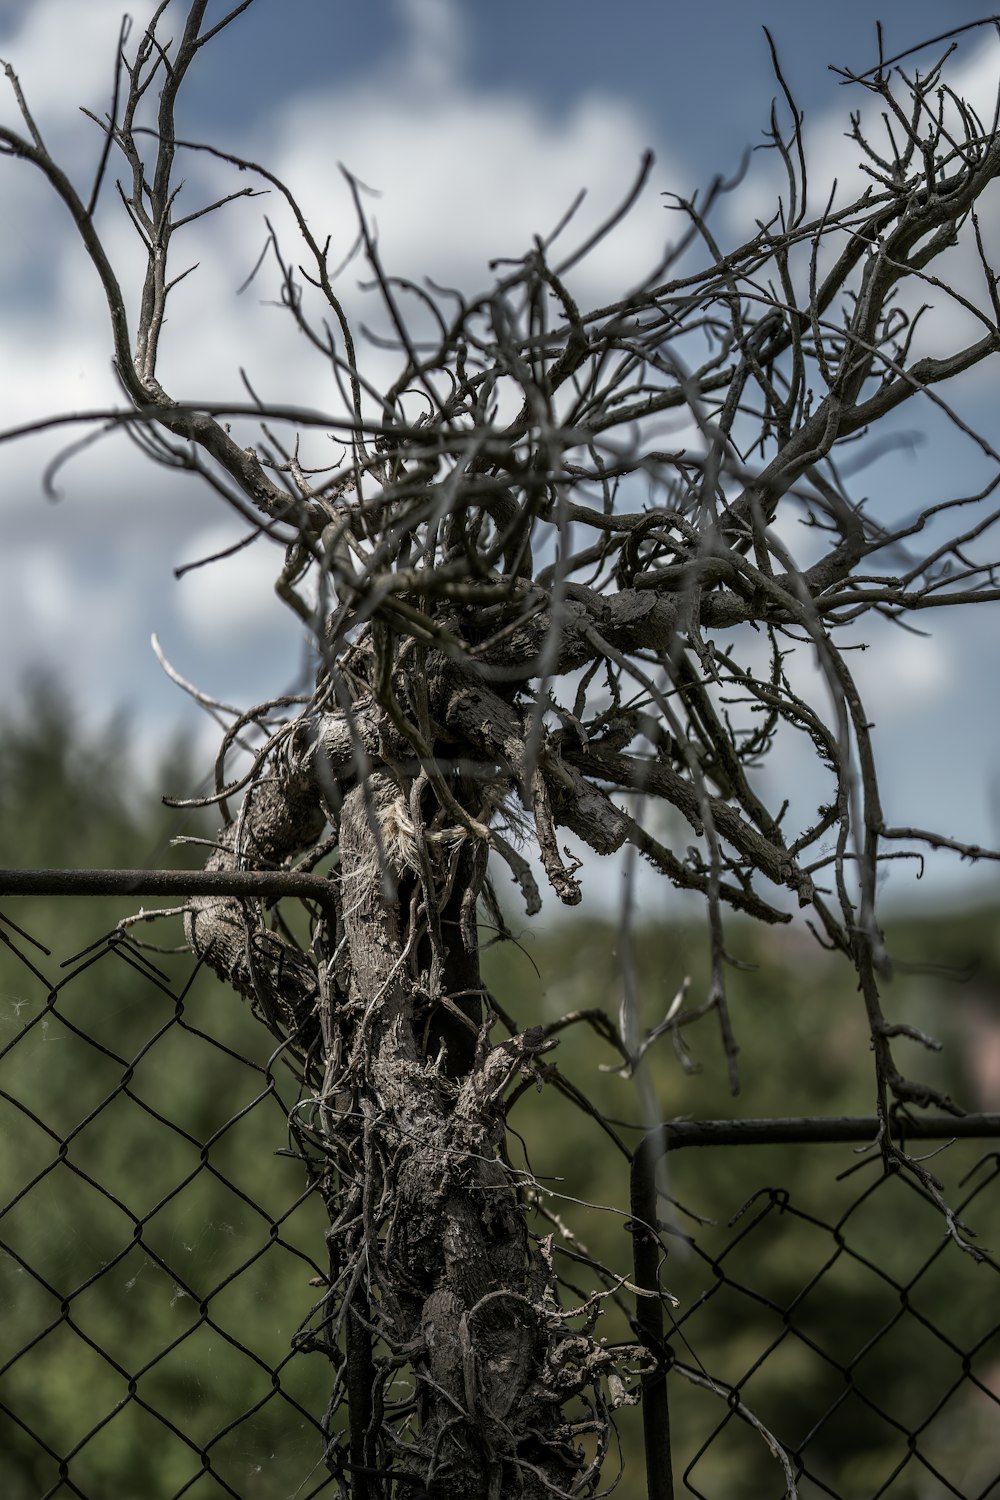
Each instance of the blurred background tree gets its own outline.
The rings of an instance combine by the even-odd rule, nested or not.
[[[299,1160],[284,1154],[297,1083],[252,1015],[205,970],[178,1003],[192,972],[189,954],[117,957],[102,945],[64,971],[58,965],[115,927],[123,902],[90,898],[5,901],[2,913],[56,951],[47,959],[6,926],[2,931],[55,984],[75,974],[55,998],[8,947],[0,950],[0,1475],[10,1500],[60,1493],[58,1457],[70,1457],[71,1494],[173,1496],[200,1473],[199,1447],[245,1500],[310,1492],[326,1482],[319,1424],[327,1397],[326,1364],[294,1351],[320,1294],[312,1284],[326,1218]],[[761,1199],[735,1227],[728,1222],[761,1187],[784,1188],[797,1208],[831,1224],[879,1177],[875,1162],[838,1181],[859,1160],[847,1146],[683,1150],[670,1158],[668,1191],[678,1201],[664,1282],[678,1299],[675,1356],[717,1380],[740,1382],[783,1327],[765,1300],[787,1307],[838,1249],[832,1237],[794,1215],[769,1212],[722,1265],[757,1298],[721,1286],[711,1263],[767,1202]],[[732,1018],[743,1049],[744,1094],[734,1100],[718,1048],[678,1054],[666,1035],[645,1055],[645,1083],[668,1118],[864,1113],[871,1107],[863,1022],[842,966],[797,928],[765,933],[748,924],[733,928]],[[35,681],[0,730],[3,865],[111,865],[175,862],[158,793],[190,785],[192,757],[179,743],[151,777],[137,773],[124,716],[82,735],[66,695],[53,681]],[[848,1365],[901,1307],[888,1275],[905,1284],[944,1236],[940,1218],[907,1184],[884,1186],[847,1221],[847,1238],[872,1264],[845,1255],[803,1299],[793,1321],[828,1357],[787,1336],[745,1387],[755,1411],[794,1449],[845,1386],[831,1359]],[[975,1109],[1000,1104],[1000,929],[995,908],[897,919],[890,930],[894,953],[935,970],[898,974],[899,1008],[917,1023],[932,1010],[946,1045],[933,1060],[933,1084]],[[629,1277],[628,1172],[608,1134],[557,1087],[524,1090],[510,1113],[513,1130],[532,1143],[533,1227],[554,1235],[557,1256],[589,1256]],[[566,1012],[617,1004],[623,935],[612,921],[548,926],[487,950],[488,983],[502,1008],[553,1027]],[[946,1393],[962,1361],[909,1314],[853,1366],[857,1382],[903,1427],[917,1427]],[[837,1494],[872,1495],[906,1450],[906,1436],[854,1397],[804,1448],[807,1465]],[[963,1349],[982,1339],[971,1366],[975,1378],[997,1390],[1000,1336],[990,1333],[980,1269],[952,1245],[913,1286],[911,1305]],[[683,979],[705,982],[702,929],[693,918],[632,931],[628,956],[644,1019],[652,1026]],[[953,1481],[978,1494],[1000,1468],[994,1408],[966,1384],[927,1431],[926,1445]],[[635,1083],[616,1072],[620,1057],[590,1029],[566,1027],[546,1067],[581,1086],[630,1147],[640,1134]],[[732,1421],[691,1472],[701,1492],[728,1500],[782,1494],[778,1466],[754,1431]],[[677,1475],[726,1412],[718,1396],[671,1378]],[[627,1465],[619,1495],[643,1496],[637,1413],[622,1413]],[[977,1195],[968,1220],[986,1245],[998,1242],[1000,1193]],[[964,1142],[934,1162],[952,1189],[983,1152]],[[900,1500],[932,1494],[914,1468],[891,1491]],[[602,1333],[628,1336],[625,1312],[609,1304]],[[207,1475],[188,1494],[222,1493]]]
[[[204,971],[193,977],[189,954],[139,953],[100,941],[127,912],[122,899],[26,899],[3,903],[3,914],[54,952],[46,956],[6,924],[0,929],[0,1113],[0,1486],[9,1500],[33,1500],[55,1493],[163,1496],[179,1492],[201,1472],[200,1448],[248,1411],[254,1415],[211,1445],[213,1463],[246,1500],[292,1492],[307,1479],[321,1452],[314,1420],[326,1399],[309,1358],[289,1360],[297,1334],[317,1300],[315,1252],[325,1223],[299,1161],[285,1154],[296,1081],[281,1063],[271,1068],[272,1043],[257,1021]],[[0,863],[10,867],[182,867],[184,852],[171,848],[159,792],[191,784],[191,755],[183,740],[167,748],[152,774],[139,775],[122,714],[91,735],[82,733],[67,693],[51,678],[31,681],[0,729]],[[71,1455],[69,1489],[61,1490],[58,1459]],[[195,1495],[221,1492],[213,1479]],[[40,970],[32,974],[10,943]]]

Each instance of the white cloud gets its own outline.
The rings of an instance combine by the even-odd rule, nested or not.
[[[75,129],[79,145],[90,145],[97,136],[96,127],[85,126],[77,111],[83,105],[100,115],[108,109],[112,93],[116,46],[124,12],[119,0],[90,0],[83,6],[76,0],[35,0],[7,7],[0,17],[3,54],[17,75],[34,119],[49,147],[72,144],[70,139]],[[127,8],[132,19],[130,37],[133,45],[155,9],[154,0],[136,0]],[[4,79],[0,122],[20,130],[24,128],[10,84]]]
[[[917,731],[926,721],[929,709],[939,714],[962,683],[965,660],[965,628],[946,616],[933,621],[929,615],[914,621],[926,632],[919,635],[872,615],[855,628],[841,630],[834,636],[855,683],[868,718],[882,730]],[[799,643],[784,658],[784,668],[794,693],[815,706],[832,728],[836,723],[824,674],[812,644]],[[744,633],[736,657],[766,680],[769,665],[769,644],[758,635]]]
[[[609,96],[590,96],[558,120],[522,94],[471,89],[463,80],[464,16],[450,0],[399,3],[406,30],[396,52],[352,84],[286,101],[241,139],[240,148],[273,168],[298,196],[317,240],[332,236],[331,261],[338,262],[357,237],[356,217],[339,161],[379,193],[363,197],[387,270],[421,280],[426,275],[470,293],[490,285],[490,258],[524,255],[537,235],[549,234],[582,187],[589,195],[553,258],[566,254],[621,202],[654,132],[630,106]],[[304,250],[276,192],[236,204],[190,225],[173,241],[174,274],[197,262],[199,268],[174,291],[161,343],[161,377],[171,394],[244,398],[238,372],[244,368],[264,399],[341,408],[331,371],[275,303],[277,268],[269,261],[244,297],[234,295],[264,244],[266,213],[278,225],[283,252],[296,265]],[[97,278],[49,190],[24,164],[6,170],[1,191],[21,194],[11,219],[23,229],[0,253],[0,283],[43,283],[0,335],[4,367],[21,373],[4,393],[4,421],[114,398],[107,319]],[[97,152],[70,101],[106,95],[112,34],[80,43],[80,66],[50,40],[63,27],[77,51],[76,15],[70,0],[41,0],[8,43],[32,100],[41,81],[37,112],[58,156],[65,145],[80,159],[77,181],[88,183]],[[640,206],[570,278],[574,291],[585,303],[605,300],[642,279],[661,256],[671,225],[656,188],[682,185],[679,165],[662,160]],[[142,274],[138,238],[107,187],[102,205],[102,234],[134,316]],[[184,212],[247,184],[247,179],[202,154],[182,157]],[[337,289],[355,320],[388,330],[382,308],[357,288],[371,273],[358,259],[345,272]],[[362,363],[375,383],[390,381],[399,365],[396,355],[363,346]]]
[[[396,52],[348,87],[283,101],[246,136],[244,149],[274,167],[301,196],[317,236],[334,235],[334,260],[349,246],[356,228],[338,159],[382,191],[373,208],[388,268],[480,288],[489,283],[488,258],[525,253],[534,234],[549,232],[581,186],[593,192],[567,247],[620,201],[652,132],[627,104],[595,95],[558,120],[521,94],[474,91],[464,82],[463,12],[448,0],[413,0],[400,8],[407,30]],[[5,449],[1,524],[9,622],[3,674],[9,684],[30,658],[70,659],[82,695],[98,703],[143,696],[150,628],[159,630],[168,649],[195,639],[218,656],[276,631],[273,580],[281,560],[266,543],[173,585],[170,569],[235,534],[211,497],[151,469],[120,437],[99,445],[61,475],[66,500],[56,513],[40,496],[42,463],[79,429]],[[2,160],[0,181],[7,233],[0,247],[0,426],[118,399],[103,293],[60,204],[28,164]],[[275,295],[273,265],[242,299],[234,294],[263,244],[263,213],[281,209],[273,193],[196,222],[176,241],[177,270],[197,259],[200,268],[177,289],[163,339],[164,381],[175,396],[224,393],[242,400],[241,365],[269,399],[337,405],[332,377],[281,309],[263,304]],[[86,192],[101,141],[78,113],[79,102],[100,113],[108,104],[120,8],[116,0],[37,0],[0,18],[3,53],[15,66],[44,139]],[[604,295],[641,276],[660,253],[668,221],[654,190],[639,213],[579,280],[584,292]],[[106,183],[101,209],[104,238],[134,307],[139,283],[136,236]],[[184,159],[187,209],[247,181],[206,157]],[[372,352],[366,357],[378,377],[396,369],[396,357]],[[9,91],[0,118],[10,128],[24,129]],[[343,276],[345,299],[357,309],[357,265]],[[298,623],[288,619],[290,671],[298,667]],[[133,39],[153,8],[144,0],[133,9]]]
[[[187,572],[180,581],[176,598],[178,617],[194,640],[212,640],[217,647],[245,647],[254,634],[286,624],[288,612],[274,594],[274,584],[283,563],[281,551],[264,538],[208,566]],[[240,533],[234,528],[217,525],[200,530],[177,546],[176,563],[180,566],[221,553],[239,539]]]
[[[271,163],[301,200],[314,234],[334,234],[334,256],[347,250],[357,234],[355,216],[339,168],[339,162],[381,196],[364,202],[378,233],[381,253],[388,270],[453,283],[468,291],[489,285],[488,260],[498,256],[520,256],[530,249],[535,235],[549,235],[580,189],[587,189],[588,201],[563,241],[563,254],[623,198],[655,133],[628,103],[604,94],[584,98],[562,119],[551,118],[534,100],[515,92],[472,89],[463,80],[463,11],[448,0],[410,0],[400,7],[408,29],[400,48],[373,74],[348,87],[302,96],[267,132]],[[579,282],[592,295],[622,290],[656,264],[668,237],[669,221],[653,185],[636,211],[584,268]],[[655,186],[679,187],[687,176],[678,163],[660,159]]]
[[[72,627],[75,613],[74,601],[79,598],[79,583],[73,578],[69,560],[53,549],[35,546],[22,549],[17,577],[11,581],[3,596],[4,634],[7,641],[27,612],[48,632],[64,634]]]
[[[918,733],[930,713],[940,713],[954,695],[963,666],[962,639],[940,621],[933,634],[915,635],[896,627],[873,624],[864,633],[874,640],[874,646],[862,656],[851,656],[852,670],[870,718],[879,726],[885,727],[892,721],[902,721]]]

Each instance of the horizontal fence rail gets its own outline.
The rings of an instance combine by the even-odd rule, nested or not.
[[[324,877],[289,871],[199,871],[126,869],[0,869],[0,898],[14,896],[67,896],[228,895],[266,898],[295,897],[324,901],[329,898],[329,883]]]

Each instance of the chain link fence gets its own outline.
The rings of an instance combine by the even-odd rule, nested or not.
[[[680,1128],[671,1156],[671,1184],[680,1204],[659,1280],[678,1300],[663,1322],[672,1457],[661,1493],[725,1500],[833,1497],[837,1500],[934,1500],[1000,1497],[1000,1263],[989,1247],[1000,1243],[1000,1156],[984,1138],[1000,1134],[997,1116],[922,1122],[921,1135],[945,1137],[935,1149],[910,1141],[910,1149],[933,1159],[945,1197],[958,1212],[961,1243],[947,1232],[940,1207],[925,1188],[904,1172],[885,1172],[873,1145],[875,1121],[824,1120],[691,1123]],[[729,1156],[729,1218],[718,1180]],[[838,1141],[866,1141],[853,1165]],[[798,1183],[794,1197],[779,1183],[791,1177]],[[734,1198],[731,1183],[739,1175],[746,1185]],[[697,1152],[676,1154],[677,1146],[711,1148]],[[809,1170],[795,1170],[803,1152]]]
[[[205,972],[191,973],[191,960],[148,955],[113,931],[68,961],[50,984],[30,935],[4,921],[0,933],[6,952],[0,996],[0,1327],[0,1491],[9,1500],[55,1496],[234,1497],[315,1496],[336,1491],[324,1458],[329,1365],[314,1355],[316,1311],[325,1285],[325,1214],[287,1123],[296,1106],[295,1080],[259,1023]]]
[[[183,954],[150,954],[114,929],[63,961],[40,948],[30,914],[15,926],[8,901],[0,922],[0,1486],[6,1500],[143,1495],[151,1500],[341,1496],[349,1481],[328,1468],[330,1363],[325,1214],[317,1183],[321,1165],[303,1149],[295,1121],[306,1110],[293,1068],[248,1009]],[[986,1246],[1000,1244],[1000,1157],[980,1138],[1000,1132],[995,1116],[924,1125],[923,1134],[963,1133],[933,1164],[977,1247],[977,1259],[947,1235],[940,1210],[918,1184],[843,1145],[863,1141],[870,1122],[817,1121],[668,1125],[632,1177],[635,1221],[652,1222],[656,1163],[670,1147],[671,1226],[648,1238],[652,1272],[637,1260],[636,1276],[677,1299],[636,1299],[636,1329],[661,1349],[669,1374],[647,1404],[657,1428],[646,1449],[662,1456],[650,1481],[626,1420],[625,1500],[686,1494],[709,1500],[756,1500],[792,1494],[850,1500],[1000,1499],[1000,1264]],[[793,1152],[809,1152],[813,1203],[791,1197],[785,1185]]]

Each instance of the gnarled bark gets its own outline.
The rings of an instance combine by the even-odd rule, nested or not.
[[[599,1385],[625,1355],[590,1336],[594,1308],[579,1329],[560,1308],[550,1256],[527,1232],[517,1176],[503,1158],[505,1092],[512,1080],[549,1046],[538,1027],[494,1045],[489,1037],[494,1018],[479,972],[477,932],[467,919],[484,881],[486,848],[467,828],[443,823],[427,779],[370,761],[359,778],[356,755],[348,755],[345,723],[334,714],[294,741],[299,755],[260,779],[210,859],[214,869],[287,863],[317,841],[332,817],[340,853],[328,911],[308,952],[268,926],[254,903],[228,898],[195,898],[186,921],[190,944],[231,984],[251,998],[276,1034],[291,1041],[315,1090],[337,1284],[341,1346],[332,1352],[352,1409],[349,1455],[332,1432],[330,1463],[371,1480],[394,1467],[422,1476],[431,1495],[450,1500],[566,1492],[587,1468],[578,1436],[608,1421]],[[403,1438],[380,1426],[376,1416],[404,1365],[415,1383],[415,1427]],[[591,1404],[577,1427],[566,1403],[589,1387]],[[480,717],[480,751],[490,748],[489,715]],[[392,731],[367,735],[371,750]]]

